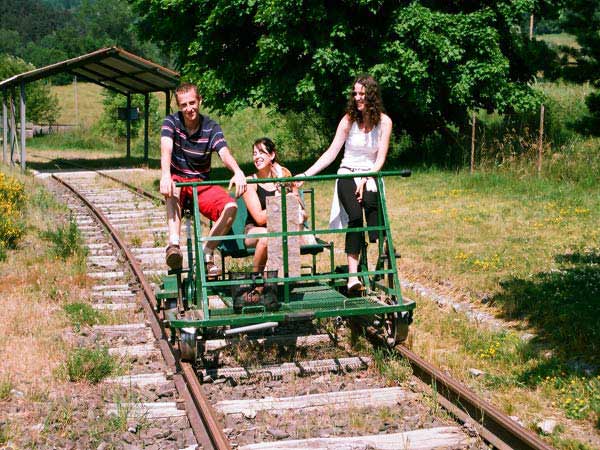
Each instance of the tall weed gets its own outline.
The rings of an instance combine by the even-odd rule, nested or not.
[[[0,401],[5,401],[9,399],[11,391],[13,388],[14,384],[12,379],[11,376],[4,376],[4,377],[0,379]]]
[[[75,382],[82,381],[86,381],[95,384],[99,382],[103,379],[111,375],[116,369],[118,365],[114,358],[108,352],[108,348],[99,348],[95,349],[83,348],[79,348],[70,353],[65,363],[64,368],[69,381]]]
[[[53,247],[51,253],[55,256],[64,260],[72,256],[84,257],[86,254],[86,250],[83,246],[83,239],[74,219],[71,217],[67,226],[60,226],[54,231],[45,231],[41,233],[42,238],[46,239],[52,243]]]
[[[33,208],[38,209],[45,213],[49,210],[60,211],[66,212],[68,209],[66,205],[62,203],[58,202],[57,198],[51,193],[46,189],[38,185],[30,196],[29,201],[29,205]]]

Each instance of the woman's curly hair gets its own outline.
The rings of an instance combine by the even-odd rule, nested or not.
[[[378,83],[372,76],[364,74],[357,77],[352,84],[347,103],[346,112],[349,116],[352,122],[356,122],[360,124],[367,122],[373,127],[377,126],[380,122],[381,114],[385,112]],[[365,100],[364,117],[362,112],[357,109],[352,91],[357,83],[365,87]]]

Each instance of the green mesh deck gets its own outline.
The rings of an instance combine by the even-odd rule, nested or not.
[[[171,326],[177,328],[190,326],[205,327],[210,327],[227,325],[240,326],[257,323],[275,321],[279,322],[305,318],[323,318],[327,317],[369,315],[402,311],[414,310],[414,302],[409,302],[398,305],[385,305],[377,301],[377,296],[371,296],[348,298],[327,284],[296,285],[290,292],[290,301],[285,304],[282,300],[279,307],[276,311],[267,311],[261,306],[245,307],[240,314],[233,311],[231,293],[227,291],[219,293],[220,298],[230,307],[210,310],[210,320],[199,320],[171,319]],[[283,288],[279,286],[278,298],[283,300]]]
[[[290,291],[290,301],[287,303],[281,302],[278,312],[286,311],[293,312],[308,310],[312,310],[338,308],[363,306],[367,307],[374,303],[366,298],[348,298],[326,285],[313,285],[315,286],[296,287]],[[232,314],[232,310],[229,309],[225,310],[213,310],[211,315],[216,316]],[[229,305],[232,305],[232,297],[227,294],[220,294],[223,301]],[[283,296],[282,289],[278,289],[280,290],[278,297],[282,300]]]

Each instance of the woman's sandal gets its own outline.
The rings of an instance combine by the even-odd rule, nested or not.
[[[363,286],[360,280],[352,280],[354,281],[348,283],[347,288],[348,293],[356,294],[363,290]]]

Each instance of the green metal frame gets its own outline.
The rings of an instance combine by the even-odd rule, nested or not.
[[[298,277],[289,276],[287,248],[288,236],[346,233],[346,230],[316,229],[314,215],[311,219],[311,230],[287,231],[287,220],[282,220],[282,231],[254,235],[254,237],[274,237],[282,239],[283,259],[283,277],[269,278],[268,283],[277,283],[277,294],[281,301],[276,311],[268,311],[262,306],[244,307],[241,312],[234,312],[230,286],[248,284],[250,280],[238,279],[207,280],[202,243],[212,240],[240,239],[246,236],[237,234],[215,237],[202,237],[203,227],[198,206],[197,190],[193,188],[193,249],[195,257],[187,271],[173,271],[164,279],[162,289],[156,294],[159,300],[177,297],[180,286],[188,286],[182,297],[192,294],[194,298],[186,298],[188,305],[192,308],[200,310],[202,319],[179,318],[176,311],[169,311],[167,317],[171,328],[209,328],[227,326],[235,327],[274,321],[281,322],[312,318],[364,316],[412,311],[415,307],[415,302],[402,299],[385,196],[383,177],[403,175],[399,170],[375,173],[343,174],[291,178],[251,179],[247,183],[273,182],[286,183],[293,181],[321,181],[330,179],[351,178],[358,176],[375,178],[379,193],[379,226],[356,228],[352,231],[365,232],[375,230],[379,232],[378,246],[379,254],[376,270],[368,271],[364,252],[362,252],[360,270],[355,274],[368,282],[366,294],[360,297],[347,297],[336,287],[345,285],[342,281],[350,274],[333,272],[304,274]],[[227,185],[229,180],[177,183],[177,186]],[[208,296],[217,294],[228,307],[215,309],[209,309]],[[287,217],[286,195],[281,195],[281,218]],[[193,276],[194,290],[189,283],[181,283],[180,278],[184,272],[188,272],[188,278]],[[383,303],[378,296],[382,290],[391,301]],[[314,211],[314,200],[311,199],[311,212]],[[386,246],[389,251],[385,256]]]

